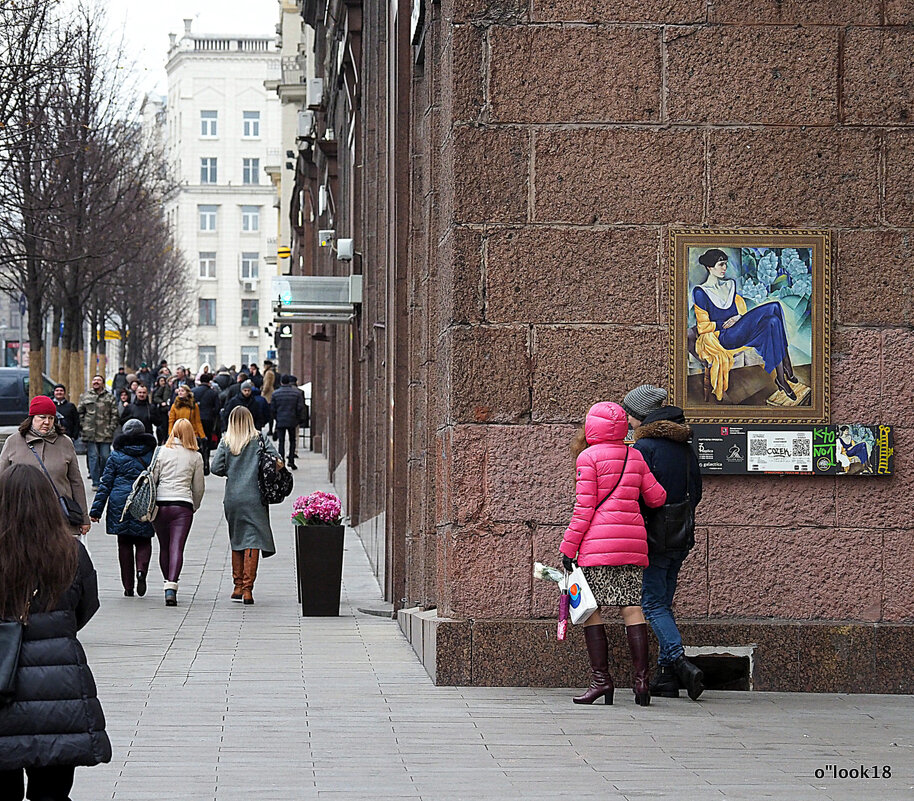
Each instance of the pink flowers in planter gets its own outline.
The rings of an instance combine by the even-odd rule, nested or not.
[[[306,496],[298,496],[293,503],[293,513],[291,517],[292,522],[299,525],[339,525],[341,521],[341,503],[339,498],[331,493],[318,491]]]

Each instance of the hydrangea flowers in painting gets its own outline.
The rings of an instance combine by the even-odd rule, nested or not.
[[[291,517],[292,522],[298,525],[340,525],[342,518],[341,502],[338,497],[330,493],[318,491],[306,496],[298,496],[293,503],[293,513]]]

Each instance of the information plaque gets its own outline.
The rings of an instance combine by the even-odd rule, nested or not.
[[[694,424],[692,444],[702,473],[735,475],[770,474],[865,476],[892,475],[894,467],[893,428],[887,425],[844,424],[840,425],[762,425]]]

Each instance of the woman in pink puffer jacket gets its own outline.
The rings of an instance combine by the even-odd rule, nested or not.
[[[639,504],[640,497],[650,507],[659,507],[666,501],[666,492],[650,471],[640,452],[623,444],[628,428],[627,413],[616,403],[600,402],[589,409],[583,431],[576,438],[573,449],[576,454],[576,505],[560,548],[566,568],[572,569],[572,560],[577,560],[599,605],[620,607],[634,666],[634,690],[636,704],[650,704],[647,626],[640,606],[643,568],[648,565],[646,531]],[[592,669],[592,683],[585,693],[573,699],[576,704],[591,704],[602,696],[607,704],[612,704],[614,685],[608,667],[608,645],[602,618],[598,609],[584,623],[584,634]]]

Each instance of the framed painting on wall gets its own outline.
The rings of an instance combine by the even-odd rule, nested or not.
[[[800,422],[827,423],[829,415],[830,240],[828,231],[765,229],[675,229],[670,232],[670,384],[674,403],[682,407],[688,420],[701,422],[792,424]]]

